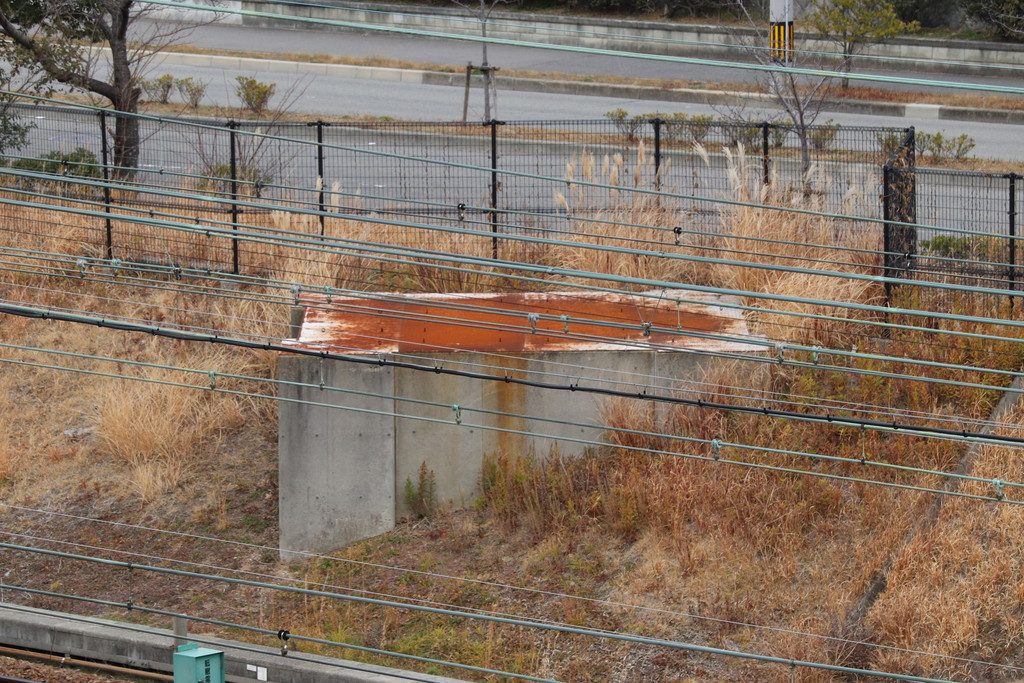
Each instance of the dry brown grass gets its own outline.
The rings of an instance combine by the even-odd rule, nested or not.
[[[0,483],[4,482],[12,477],[16,472],[18,465],[13,447],[12,446],[9,431],[9,427],[5,424],[0,424]]]
[[[199,454],[217,449],[210,442],[217,439],[223,430],[239,428],[245,422],[235,399],[216,394],[212,398],[193,389],[120,381],[112,381],[95,389],[91,394],[96,403],[95,415],[90,416],[95,423],[98,452],[111,458],[127,467],[130,479],[139,497],[146,503],[179,487],[188,470],[200,465]],[[167,370],[147,374],[147,380],[180,382],[181,378]],[[233,364],[225,357],[207,366],[223,371]]]
[[[575,215],[576,208],[599,204],[604,198],[593,188],[572,182],[578,179],[623,187],[623,192],[611,191],[610,207],[593,217],[572,221],[582,245],[552,249],[552,257],[565,267],[635,278],[646,278],[794,297],[816,297],[851,303],[878,303],[884,294],[881,287],[861,280],[767,269],[759,266],[780,266],[860,274],[877,274],[880,231],[869,224],[847,225],[831,218],[746,206],[724,207],[719,217],[719,226],[698,234],[684,233],[678,246],[666,232],[656,233],[633,225],[692,226],[687,205],[670,198],[645,196],[624,191],[633,187],[644,187],[655,175],[652,161],[641,142],[634,156],[606,155],[601,160],[586,152],[568,165],[566,173],[568,191],[555,197],[567,215]],[[750,295],[744,303],[769,309],[747,317],[753,331],[774,340],[846,346],[852,327],[844,322],[794,318],[791,313],[852,317],[849,310],[824,305],[766,301]],[[778,207],[825,211],[822,195],[779,183],[762,186],[741,147],[725,150],[731,188],[722,197]],[[707,259],[748,262],[759,267],[664,258],[657,255],[635,255],[595,250],[587,246],[633,247]],[[862,199],[855,190],[845,201],[853,206]],[[828,184],[820,178],[808,178],[807,186]],[[655,244],[635,244],[636,238],[660,241]],[[706,151],[698,146],[697,151],[710,164]]]
[[[676,606],[726,619],[767,623],[798,631],[834,634],[877,570],[894,553],[899,557],[888,591],[869,616],[868,638],[879,644],[1008,662],[1019,658],[1019,639],[1012,625],[1019,616],[1017,508],[1005,506],[990,510],[975,501],[947,503],[948,522],[906,549],[902,543],[932,502],[929,496],[878,487],[713,463],[676,456],[652,456],[616,446],[710,457],[709,446],[624,431],[636,430],[856,457],[946,471],[954,470],[963,450],[956,444],[747,416],[692,407],[655,408],[643,402],[620,400],[607,403],[603,414],[612,447],[575,460],[553,454],[540,462],[526,454],[498,453],[487,459],[483,508],[508,533],[525,533],[552,557],[566,554],[574,538],[601,533],[607,545],[625,542],[631,567],[615,577],[611,595],[624,601]],[[935,425],[950,424],[942,415],[988,416],[996,396],[992,392],[921,385],[776,366],[719,363],[707,370],[701,390],[686,392],[687,397],[725,403],[736,402],[734,386],[753,390],[743,404],[757,406],[768,391],[930,411]],[[751,647],[777,655],[935,676],[963,677],[967,668],[938,658],[822,640],[789,632],[767,632],[733,625],[707,636],[710,643]],[[936,347],[921,333],[894,333],[883,343],[886,353],[959,362],[970,359],[1015,368],[1018,357],[1011,344],[998,347],[964,340]],[[925,486],[942,485],[934,478],[761,452],[724,448],[721,457],[822,473]],[[972,473],[1021,480],[1024,467],[1013,453],[988,448]],[[760,672],[741,676],[747,680],[788,679],[787,675]],[[968,379],[969,373],[936,370],[930,376]],[[797,680],[831,680],[819,673],[796,671]],[[882,370],[880,363],[860,362],[857,367]]]
[[[929,501],[920,494],[685,459],[682,454],[709,455],[706,446],[626,433],[632,429],[852,456],[867,452],[879,460],[949,470],[962,455],[957,445],[689,408],[662,409],[616,400],[605,407],[611,447],[577,460],[553,454],[539,461],[522,453],[498,453],[488,460],[480,513],[427,522],[423,533],[408,528],[347,552],[348,556],[462,574],[474,562],[474,574],[619,600],[822,633],[832,630],[887,556],[903,553],[888,593],[868,618],[879,643],[936,647],[1008,658],[1017,641],[1012,631],[1013,601],[995,604],[990,590],[1017,598],[1015,520],[973,504],[946,507],[942,535],[904,551],[900,543]],[[60,496],[85,487],[175,515],[183,500],[210,495],[200,479],[222,476],[222,460],[247,456],[246,447],[273,460],[274,405],[268,401],[240,401],[208,392],[76,378],[54,383],[52,371],[21,368],[0,378],[0,464],[6,447],[19,473],[2,491],[10,498]],[[534,638],[315,601],[284,602],[277,606],[276,622],[351,641],[582,680],[705,679],[789,680],[790,672],[743,668],[695,669],[690,661],[634,656],[646,666],[639,676],[623,652],[559,645]],[[126,287],[4,272],[4,297],[50,305],[270,336],[285,336],[285,307],[267,302],[223,300],[177,292],[137,292]],[[995,397],[992,393],[779,366],[718,364],[709,368],[697,397],[724,402],[735,401],[733,386],[753,389],[755,406],[766,392],[868,403],[933,412],[941,425],[957,414],[986,417]],[[312,256],[292,247],[242,243],[242,272],[304,283],[356,289],[470,291],[508,286],[486,267],[470,274],[442,273],[427,263],[392,268],[356,254]],[[854,226],[740,207],[722,219],[725,231],[680,245],[681,253],[753,260],[792,265],[791,257],[813,256],[823,267],[866,273],[873,263],[853,261],[841,250],[761,243],[755,237],[875,248]],[[733,266],[601,254],[581,247],[542,251],[505,242],[502,255],[533,262],[765,292],[825,295],[848,301],[873,301],[876,290]],[[273,373],[273,357],[258,353],[221,355],[191,345],[36,321],[0,319],[0,340],[264,377]],[[830,662],[849,657],[821,640],[733,625],[706,626],[677,616],[652,618],[560,600],[535,606],[546,617]],[[879,341],[856,336],[855,320],[790,326],[778,312],[750,317],[754,330],[775,339],[837,344],[916,358],[1017,367],[1015,345],[948,340],[941,345],[922,333],[899,332]],[[102,221],[37,209],[9,211],[6,221],[24,231],[0,233],[10,246],[102,256]],[[224,238],[185,239],[165,230],[116,224],[115,245],[119,259],[223,267],[230,252]],[[326,220],[327,235],[490,257],[490,238],[468,238],[333,218]],[[580,231],[601,244],[619,244],[636,232],[613,223],[678,224],[686,209],[668,202],[630,201],[625,191],[600,222],[579,220]],[[649,178],[652,160],[640,149],[634,157],[581,158],[569,170],[571,177],[613,179],[625,188]],[[413,579],[386,587],[485,609],[523,609],[515,600],[501,602],[485,589],[425,589]],[[848,476],[863,476],[863,467],[731,450],[727,456]],[[733,195],[813,208],[817,199],[801,193],[752,194],[742,155],[734,160]],[[282,211],[244,216],[244,221],[301,235],[319,235],[319,221]],[[320,563],[306,567],[309,580],[349,584],[365,575]],[[211,497],[194,513],[227,530],[229,497]],[[937,665],[888,652],[868,664],[940,672]],[[1005,463],[1010,454],[991,452],[978,460],[978,471],[1020,479]],[[68,427],[95,427],[95,436],[73,443],[62,433]],[[935,484],[904,474],[869,472],[885,481]],[[587,199],[577,185],[562,198],[568,208]],[[668,451],[676,456],[655,457],[629,452],[624,446]],[[949,370],[932,375],[974,381],[976,374]],[[958,312],[979,310],[977,301],[962,300]],[[856,361],[863,370],[886,369],[880,362]],[[450,554],[449,566],[440,566],[430,552]],[[273,505],[260,498],[251,515]],[[953,619],[961,611],[974,616],[964,624]],[[224,215],[198,211],[200,222]],[[467,556],[484,545],[490,557]],[[824,680],[799,671],[796,680]]]
[[[865,620],[871,636],[898,647],[958,657],[1019,664],[1024,642],[1019,625],[1024,612],[1024,536],[1021,532],[1024,512],[1019,506],[982,504],[961,499],[946,500],[935,526],[916,536],[897,556],[887,587]],[[914,652],[894,651],[877,654],[872,663],[912,672],[960,679],[1003,680],[1018,678],[1020,672],[948,660],[939,660]],[[1018,450],[986,445],[978,451],[971,474],[983,478],[1016,481],[1024,480],[1024,463]],[[1019,436],[1024,432],[1024,412],[1019,408],[1004,421],[1015,426],[999,430],[1004,434]],[[992,495],[995,491],[993,484],[969,483],[962,490],[975,494]]]

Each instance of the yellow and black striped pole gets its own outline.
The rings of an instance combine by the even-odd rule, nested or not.
[[[773,61],[789,64],[793,60],[791,59],[793,48],[793,22],[772,22],[770,28],[770,56]]]
[[[771,0],[770,7],[769,54],[773,61],[785,64],[791,64],[793,60],[793,31],[792,0]]]

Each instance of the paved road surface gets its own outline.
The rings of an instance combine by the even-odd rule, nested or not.
[[[454,120],[461,117],[463,91],[459,87],[406,84],[333,77],[246,71],[242,73],[278,84],[279,97],[290,97],[293,111],[319,115],[352,115],[389,116],[399,119],[430,120]],[[724,116],[728,113],[724,108],[698,104],[660,102],[602,97],[504,91],[498,93],[498,115],[505,119],[601,119],[607,111],[622,107],[634,114],[656,111]],[[951,134],[967,133],[977,141],[976,156],[1014,160],[1024,159],[1024,139],[1018,126],[973,122],[941,121],[925,118],[884,117],[858,114],[826,113],[821,116],[821,122],[830,119],[845,125],[868,126],[915,126],[920,130],[931,132],[940,131]],[[217,68],[158,66],[157,71],[198,78],[208,82],[207,104],[238,105],[233,92],[236,73]],[[473,91],[471,117],[482,117],[482,96],[480,91]],[[745,113],[754,119],[779,115],[777,110],[750,108]]]
[[[481,46],[466,42],[373,33],[358,33],[349,31],[258,28],[237,25],[216,24],[197,28],[185,41],[199,47],[275,53],[318,54],[355,57],[385,57],[412,62],[463,66],[469,61],[480,63]],[[504,68],[585,75],[605,75],[673,79],[723,83],[751,83],[757,78],[754,72],[724,68],[654,62],[507,46],[489,46],[490,62]],[[1006,85],[1020,85],[1021,73],[1017,72],[1016,77],[977,75],[932,75],[935,79]],[[860,72],[890,74],[896,72],[879,70],[866,59],[855,65]],[[927,89],[912,86],[877,84],[877,86],[905,90]],[[929,77],[928,73],[919,73],[909,70],[899,75]]]

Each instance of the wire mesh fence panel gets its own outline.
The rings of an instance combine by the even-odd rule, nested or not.
[[[918,228],[918,253],[914,268],[923,274],[956,275],[981,286],[1004,288],[1008,283],[1011,258],[1010,178],[1005,175],[932,169],[918,169],[916,174],[917,218],[920,226],[942,226]]]
[[[851,215],[880,218],[882,207],[879,198],[882,180],[880,171],[894,142],[907,134],[901,129],[862,127],[842,127],[829,123],[809,127],[802,139],[794,130],[779,126],[772,129],[773,136],[780,130],[789,133],[781,137],[782,144],[771,152],[773,172],[790,186],[802,185],[820,199],[823,210]]]
[[[83,162],[99,163],[101,152],[101,140],[99,116],[96,112],[72,108],[19,105],[9,105],[8,111],[12,121],[25,130],[24,144],[14,149],[5,150],[5,156],[17,163],[18,159],[26,161],[57,160],[70,155],[78,150],[84,150],[85,154],[79,154]]]
[[[333,123],[324,130],[324,140],[329,146],[324,151],[324,183],[329,205],[341,211],[400,213],[416,216],[432,215],[453,216],[459,214],[459,204],[476,207],[489,207],[490,186],[489,161],[490,137],[482,124],[368,122],[364,123]]]
[[[558,230],[565,229],[574,218],[589,217],[616,204],[622,194],[613,190],[588,186],[594,184],[652,187],[653,163],[644,158],[645,136],[641,126],[634,131],[624,131],[610,120],[559,122],[553,121],[509,122],[495,129],[497,165],[500,170],[542,177],[529,177],[503,173],[498,175],[497,206],[519,214],[510,214],[511,221],[527,227]]]
[[[764,182],[764,160],[762,152],[763,126],[753,124],[718,124],[696,117],[682,121],[672,120],[663,124],[661,162],[659,170],[660,189],[678,196],[675,206],[679,213],[678,222],[685,227],[714,231],[722,230],[721,205],[691,197],[708,197],[716,199],[735,199],[739,196],[756,196]]]
[[[1011,190],[1009,195],[1013,200],[1013,204],[1008,210],[1008,220],[1012,226],[1009,252],[1010,262],[1009,274],[1010,278],[1009,288],[1016,291],[1023,289],[1022,284],[1024,273],[1021,268],[1022,258],[1024,254],[1021,243],[1021,212],[1024,205],[1024,179],[1015,174],[1011,174]],[[1019,307],[1024,309],[1024,303]]]
[[[315,235],[350,229],[333,217],[315,216],[321,207],[335,213],[354,214],[378,232],[390,229],[382,221],[398,221],[413,231],[418,223],[482,232],[539,229],[604,235],[611,224],[639,239],[671,241],[673,228],[711,236],[730,231],[722,213],[731,209],[714,199],[761,199],[766,179],[773,189],[769,202],[801,197],[812,208],[878,218],[881,163],[906,132],[898,129],[813,127],[800,136],[794,128],[763,123],[717,122],[703,117],[606,119],[587,121],[515,121],[503,123],[315,122],[237,122],[142,117],[139,121],[139,155],[134,168],[115,179],[140,186],[139,191],[121,190],[106,196],[96,188],[64,184],[59,191],[102,202],[127,218],[110,220],[111,256],[224,269],[261,263],[262,247],[201,231],[178,233],[129,220],[128,216],[172,220],[200,226],[272,229]],[[103,146],[116,146],[117,115],[73,107],[18,107],[18,117],[31,124],[24,147],[7,157],[38,159],[52,153],[63,159],[80,146],[95,158],[79,166],[117,174],[110,148],[105,170]],[[835,229],[878,228],[860,223]],[[289,211],[249,206],[255,202]],[[99,120],[106,116],[106,136]]]

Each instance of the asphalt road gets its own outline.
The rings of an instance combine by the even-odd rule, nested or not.
[[[249,75],[278,85],[278,102],[287,102],[291,111],[326,117],[346,115],[390,116],[399,119],[449,121],[461,118],[463,91],[460,87],[407,84],[336,77],[262,72],[257,71],[229,72],[222,69],[157,65],[154,71],[194,77],[209,82],[206,104],[239,105],[234,93],[234,76]],[[500,91],[499,82],[497,117],[514,120],[561,119],[600,119],[610,110],[624,108],[634,115],[656,111],[711,115],[725,119],[732,113],[725,108],[698,104],[540,93]],[[831,120],[843,125],[904,127],[912,125],[923,131],[954,135],[965,133],[976,139],[975,153],[978,157],[1024,161],[1024,139],[1018,126],[976,122],[939,121],[920,117],[891,117],[825,112],[819,122]],[[756,119],[777,117],[779,110],[750,106],[743,115]],[[482,92],[475,89],[471,95],[470,118],[482,118]]]
[[[467,62],[480,63],[482,46],[467,42],[337,30],[316,30],[250,27],[228,24],[214,24],[196,28],[183,42],[199,47],[283,54],[313,54],[354,57],[381,57],[419,63],[464,66]],[[754,72],[727,68],[659,62],[506,46],[488,46],[491,64],[510,69],[597,76],[614,76],[688,80],[709,83],[751,83],[758,77]],[[997,75],[951,75],[919,73],[910,68],[899,75],[1002,85],[1020,85],[1020,73],[1015,78]],[[897,72],[879,69],[867,59],[855,64],[857,71],[890,75]],[[871,86],[901,90],[930,90],[922,87],[878,83]],[[537,36],[536,41],[543,42],[544,36]]]

